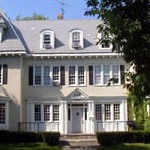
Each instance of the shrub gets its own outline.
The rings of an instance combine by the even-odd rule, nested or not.
[[[140,131],[131,131],[127,132],[98,132],[97,135],[97,139],[100,144],[104,146],[109,146],[118,144],[123,143],[150,143],[150,132]]]
[[[24,132],[8,131],[0,131],[0,143],[24,143],[39,142],[45,142],[50,145],[58,145],[59,141],[60,133],[58,132],[46,132],[40,133],[28,132]]]

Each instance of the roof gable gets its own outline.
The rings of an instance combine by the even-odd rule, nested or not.
[[[88,95],[84,93],[81,89],[77,88],[71,92],[66,98],[72,100],[86,99],[90,98],[89,97]]]

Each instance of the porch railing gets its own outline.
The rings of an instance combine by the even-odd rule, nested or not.
[[[38,132],[49,131],[59,131],[59,122],[19,122],[18,125],[18,130],[21,131]]]
[[[127,131],[129,129],[128,122],[126,121],[108,121],[106,122],[97,122],[97,129],[95,130],[100,131]]]

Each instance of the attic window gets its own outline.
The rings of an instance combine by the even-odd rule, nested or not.
[[[52,48],[51,47],[51,34],[49,33],[44,33],[43,36],[43,48],[48,49]]]
[[[104,39],[107,39],[105,34],[102,32],[103,33],[99,33],[97,37],[98,40],[103,40],[104,42],[99,44],[99,48],[102,49],[111,49],[112,48],[112,44],[108,41]]]
[[[44,50],[54,49],[54,40],[55,42],[54,32],[50,30],[46,30],[41,33],[40,41],[41,41],[40,47],[43,51]]]
[[[70,48],[73,49],[83,49],[83,31],[79,30],[72,30],[70,33]]]

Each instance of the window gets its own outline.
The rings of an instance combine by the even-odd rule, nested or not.
[[[59,121],[59,105],[45,104],[34,104],[34,121],[39,122],[46,122]]]
[[[107,84],[109,79],[110,79],[110,66],[108,65],[104,65],[104,71],[103,69],[104,73],[104,79],[103,77],[104,81],[104,84]]]
[[[103,40],[103,43],[100,43],[99,46],[100,49],[111,49],[112,48],[112,44],[108,41],[109,37],[106,37],[110,35],[104,35],[103,31],[102,33],[99,33],[97,37],[98,41],[101,40]]]
[[[72,30],[70,33],[70,48],[78,49],[81,48],[79,49],[83,48],[83,31],[81,30],[74,29],[76,30]]]
[[[111,120],[111,104],[105,104],[104,106],[105,110],[104,114],[105,116],[105,120]]]
[[[112,78],[114,79],[113,84],[118,84],[119,82],[119,68],[120,70],[119,65],[113,65],[112,68]]]
[[[34,82],[35,80],[35,85],[41,85],[42,72],[41,71],[41,66],[36,66],[35,69],[35,75]]]
[[[59,121],[59,105],[53,105],[53,121]]]
[[[40,37],[41,38],[40,41],[41,39],[40,43],[41,41],[40,48],[43,50],[48,50],[54,48],[55,37],[54,36],[54,32],[50,30],[45,30],[41,32]]]
[[[8,68],[7,64],[0,64],[0,84],[7,84]]]
[[[107,65],[99,64],[101,65],[97,65],[93,66],[93,70],[95,71],[91,71],[91,73],[89,69],[89,78],[90,80],[89,82],[90,86],[92,82],[93,84],[93,82],[90,81],[93,80],[94,80],[94,82],[95,85],[107,85],[110,81],[110,79],[114,79],[111,81],[111,85],[120,85],[121,83],[121,76],[120,65]],[[92,74],[93,73],[94,78],[92,77],[91,79]]]
[[[6,124],[6,104],[4,103],[0,103],[0,126],[2,124]]]
[[[75,48],[79,48],[80,46],[80,32],[73,32],[72,37],[72,42],[73,40],[72,46]]]
[[[48,49],[52,48],[51,47],[51,34],[49,33],[44,33],[43,36],[43,48]]]
[[[60,80],[60,67],[58,66],[54,66],[53,69],[53,82],[58,82],[59,84]]]
[[[42,105],[38,104],[34,106],[34,120],[37,121],[41,121],[41,106]]]
[[[44,66],[44,85],[50,85],[51,84],[50,81],[50,67],[48,66]]]
[[[97,85],[101,85],[102,84],[101,73],[101,66],[99,65],[100,66],[95,66],[95,84]]]
[[[114,109],[113,107],[114,111],[114,120],[120,120],[120,104],[114,104]]]
[[[85,67],[83,66],[69,66],[69,85],[82,85],[80,86],[85,85]]]
[[[78,85],[84,85],[84,77],[85,79],[84,74],[84,67],[83,66],[79,66],[78,69]]]
[[[69,85],[75,85],[75,77],[76,79],[75,72],[75,66],[70,66],[69,69]]]
[[[96,104],[95,107],[95,114],[96,120],[102,120],[102,105],[100,104]]]

